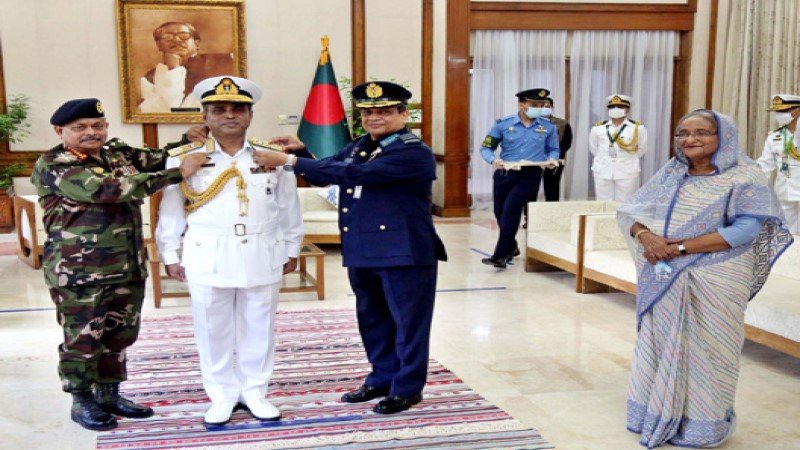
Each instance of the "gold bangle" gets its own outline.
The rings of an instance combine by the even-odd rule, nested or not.
[[[634,239],[637,240],[639,239],[639,236],[645,233],[652,233],[652,231],[646,228],[645,228],[641,230],[640,230],[634,234]]]

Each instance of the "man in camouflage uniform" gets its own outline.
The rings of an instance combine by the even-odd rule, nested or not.
[[[43,221],[48,235],[43,259],[45,280],[56,308],[58,322],[64,330],[64,341],[59,347],[59,371],[64,391],[73,394],[72,419],[87,429],[102,430],[114,428],[117,424],[114,414],[126,417],[142,418],[153,415],[152,409],[132,402],[119,396],[119,383],[126,379],[125,349],[134,343],[138,335],[146,274],[140,207],[143,199],[165,186],[179,182],[197,171],[204,162],[205,157],[186,158],[179,168],[165,170],[166,151],[133,148],[116,138],[109,140],[102,105],[97,99],[77,99],[65,103],[52,115],[51,122],[62,143],[38,158],[31,180],[36,187],[44,214]]]

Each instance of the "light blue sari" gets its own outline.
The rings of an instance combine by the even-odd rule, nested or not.
[[[775,260],[793,240],[783,223],[782,210],[764,175],[750,158],[740,154],[735,123],[729,117],[713,112],[717,124],[719,143],[712,162],[717,171],[707,176],[690,176],[688,162],[680,147],[676,148],[676,155],[618,210],[618,220],[623,234],[627,237],[634,222],[639,222],[661,236],[686,239],[710,233],[733,222],[737,217],[746,216],[765,219],[760,234],[753,242],[719,252],[691,254],[672,259],[665,270],[648,263],[642,254],[643,248],[630,237],[629,244],[637,265],[637,316],[638,332],[628,396],[628,429],[641,434],[641,444],[650,448],[666,443],[689,447],[711,447],[719,445],[732,433],[735,426],[734,400],[744,335],[744,313],[747,303],[762,287]]]

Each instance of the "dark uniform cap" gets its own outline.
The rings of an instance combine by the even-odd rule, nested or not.
[[[352,96],[355,100],[355,106],[358,108],[378,108],[406,104],[413,94],[402,86],[391,82],[379,81],[372,81],[355,86],[352,90]]]
[[[549,90],[542,88],[535,88],[521,91],[514,95],[521,101],[526,100],[540,101],[538,100],[547,100],[550,94]]]
[[[85,98],[83,99],[76,99],[68,101],[62,105],[55,111],[50,120],[51,125],[58,126],[62,126],[78,119],[83,119],[104,118],[104,110],[101,102],[95,98]]]

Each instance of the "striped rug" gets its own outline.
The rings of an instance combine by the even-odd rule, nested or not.
[[[325,448],[348,449],[510,448],[539,449],[553,448],[536,430],[525,426],[474,392],[449,370],[432,359],[423,402],[402,414],[380,415],[370,411],[376,401],[359,404],[346,404],[339,401],[341,394],[360,385],[369,370],[357,328],[354,310],[279,311],[276,318],[277,343],[275,371],[270,382],[269,399],[282,411],[282,421],[262,424],[244,411],[237,411],[228,425],[206,429],[202,423],[202,415],[210,404],[202,389],[190,315],[153,318],[144,321],[139,339],[129,351],[129,381],[123,383],[124,394],[133,400],[154,406],[155,417],[142,420],[123,419],[116,430],[98,433],[97,449],[225,448],[292,449]]]

